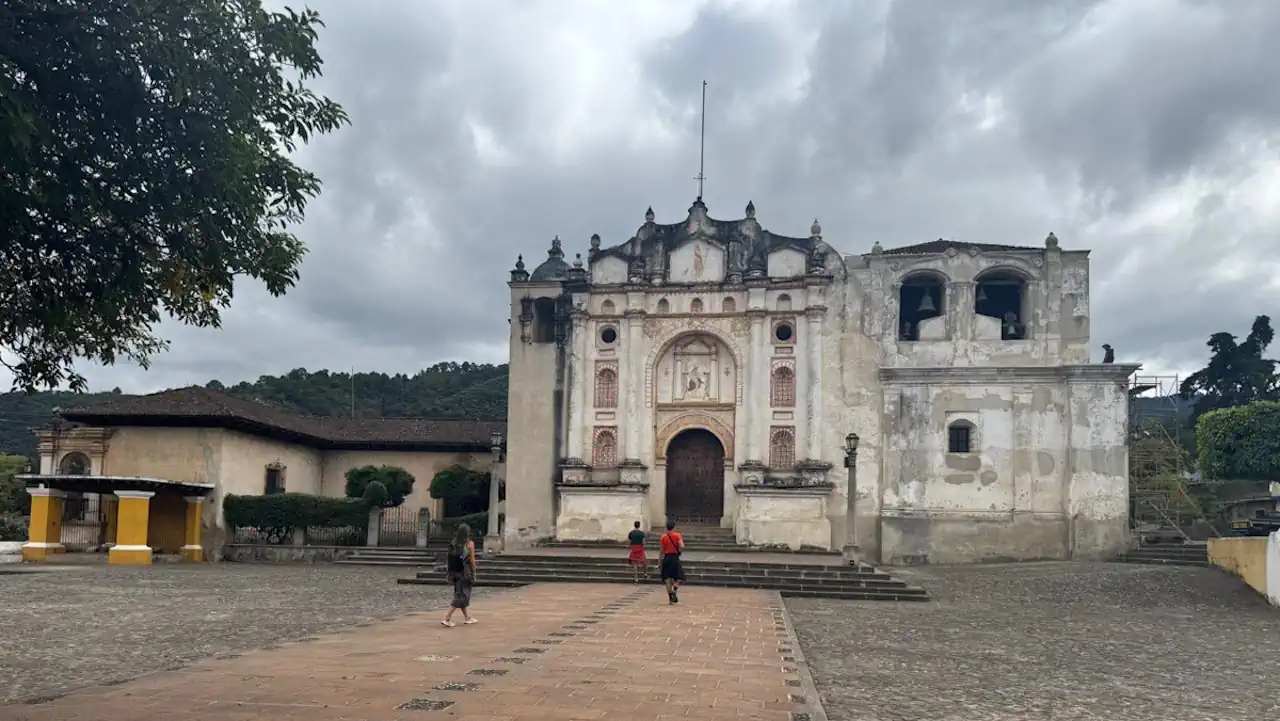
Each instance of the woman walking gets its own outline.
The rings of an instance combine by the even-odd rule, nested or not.
[[[660,571],[663,582],[666,587],[670,604],[675,604],[679,602],[678,593],[679,586],[685,579],[681,561],[681,555],[685,546],[683,539],[680,533],[675,530],[675,522],[669,520],[666,525],[667,531],[660,538],[662,557]]]
[[[469,614],[471,595],[475,577],[476,563],[475,545],[471,538],[469,525],[460,524],[450,545],[446,568],[448,573],[448,579],[453,586],[453,597],[450,608],[442,624],[447,627],[454,627],[455,623],[451,620],[454,612],[460,610],[467,624],[474,624],[477,620]]]

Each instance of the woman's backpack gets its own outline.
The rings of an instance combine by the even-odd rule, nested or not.
[[[447,563],[447,570],[451,573],[462,573],[465,568],[465,555],[467,550],[465,545],[460,547],[456,544],[451,544],[449,548]]]

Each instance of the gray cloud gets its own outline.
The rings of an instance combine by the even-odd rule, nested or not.
[[[295,367],[407,371],[446,359],[504,362],[507,327],[506,274],[519,252],[535,265],[558,233],[570,254],[584,252],[591,232],[620,243],[637,229],[649,204],[665,220],[681,218],[696,191],[700,81],[709,80],[706,201],[716,217],[737,217],[752,199],[764,224],[777,232],[802,235],[817,215],[830,242],[849,253],[943,237],[1037,246],[1052,229],[1068,248],[1092,248],[1094,339],[1160,372],[1192,370],[1202,364],[1208,334],[1223,329],[1244,333],[1256,313],[1280,314],[1275,235],[1280,228],[1280,167],[1274,142],[1280,94],[1268,71],[1280,65],[1280,6],[1269,0],[1183,0],[896,2],[721,0],[697,3],[469,2],[311,0],[329,25],[320,38],[327,71],[321,87],[348,108],[354,125],[305,149],[303,159],[326,183],[301,232],[309,246],[299,287],[279,300],[246,283],[220,332],[164,326],[173,347],[146,373],[132,367],[86,368],[93,387],[145,390],[217,378],[232,382]]]

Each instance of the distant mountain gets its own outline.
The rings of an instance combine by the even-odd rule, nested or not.
[[[335,373],[325,370],[310,372],[305,369],[296,369],[282,376],[262,376],[256,381],[227,386],[215,380],[205,386],[248,400],[258,401],[303,414],[325,416],[351,416],[363,417],[456,419],[463,420],[506,420],[508,365],[497,365],[446,362],[435,365],[414,375],[373,373]],[[36,456],[37,443],[31,429],[48,424],[55,409],[95,405],[123,395],[119,389],[103,393],[44,392],[32,394],[12,393],[0,394],[0,452]]]

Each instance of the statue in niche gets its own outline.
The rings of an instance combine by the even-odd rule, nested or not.
[[[701,368],[697,365],[693,364],[685,371],[684,378],[684,397],[694,399],[704,399],[708,397],[709,387],[709,373]]]
[[[693,271],[695,279],[700,279],[703,277],[705,270],[706,254],[701,244],[694,245],[693,256]]]

